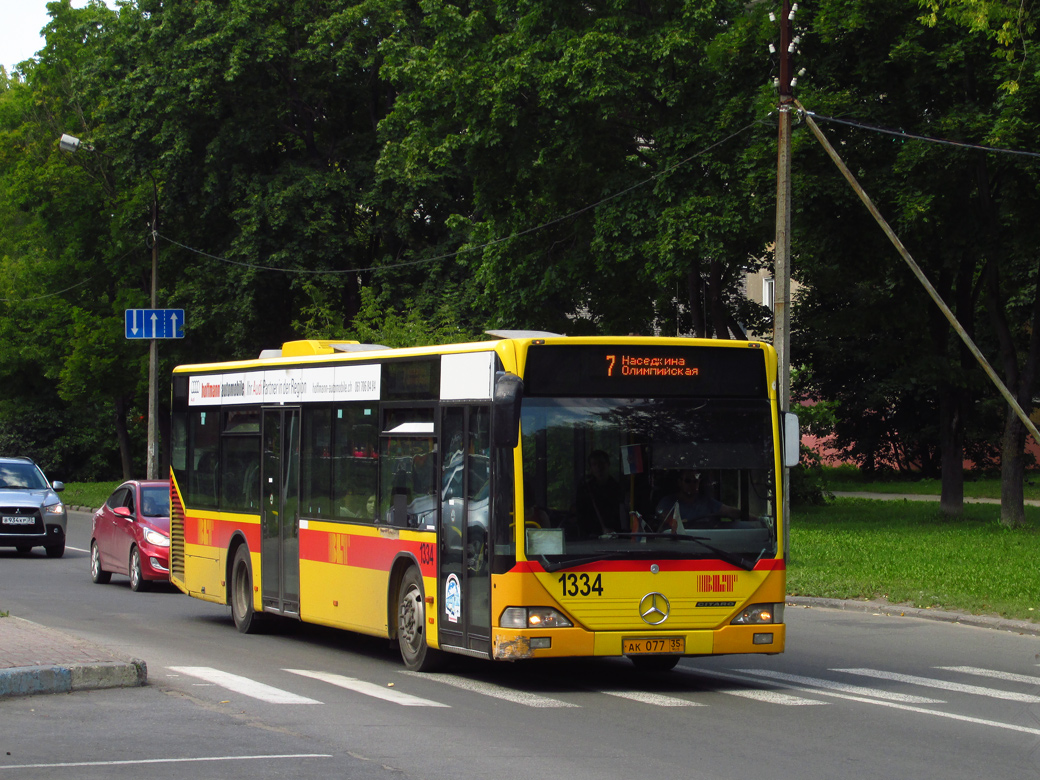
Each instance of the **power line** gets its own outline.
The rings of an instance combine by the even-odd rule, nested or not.
[[[30,298],[0,298],[0,303],[27,303],[44,300],[58,296],[85,284],[93,280],[94,276],[90,276],[61,290],[43,295]],[[139,248],[135,246],[116,259],[117,263]]]
[[[914,134],[903,131],[871,125],[851,120],[825,116],[803,109],[802,113],[819,120],[848,126],[903,138],[987,152],[1040,158],[1040,153],[980,145],[940,138]]]
[[[765,117],[754,120],[736,131],[661,171],[643,180],[565,215],[530,228],[485,243],[432,257],[371,267],[327,270],[293,269],[274,267],[233,260],[205,252],[183,244],[159,233],[155,234],[169,243],[185,250],[216,261],[257,270],[302,274],[325,275],[352,274],[401,268],[425,264],[456,257],[473,252],[477,252],[498,244],[531,234],[574,218],[624,196],[662,178],[765,121],[772,112]]]
[[[61,290],[43,295],[30,298],[0,298],[0,303],[28,303],[47,299],[61,295],[69,291],[85,284],[91,281],[94,277],[87,277],[87,278]]]

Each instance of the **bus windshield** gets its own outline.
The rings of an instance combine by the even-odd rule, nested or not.
[[[607,558],[716,559],[749,569],[762,557],[774,557],[777,551],[775,470],[771,412],[768,400],[647,398],[524,398],[521,421],[526,555],[551,570]]]

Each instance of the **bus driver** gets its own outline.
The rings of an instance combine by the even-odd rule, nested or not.
[[[740,511],[736,508],[726,505],[709,495],[707,490],[708,484],[700,472],[693,470],[684,470],[679,474],[678,488],[675,493],[664,497],[659,503],[656,509],[659,531],[669,529],[674,532],[682,532],[686,526],[721,517],[732,519],[740,518]]]

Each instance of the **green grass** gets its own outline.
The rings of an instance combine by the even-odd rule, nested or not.
[[[120,485],[121,481],[93,483],[65,483],[65,488],[61,495],[62,501],[68,505],[89,507],[95,509],[101,507],[114,489]]]
[[[835,467],[825,467],[823,471],[827,490],[839,492],[859,491],[886,493],[901,493],[917,495],[939,495],[941,491],[941,480],[932,478],[922,478],[912,475],[903,475],[892,472],[877,474],[865,474],[851,466]],[[966,471],[964,483],[964,496],[968,498],[989,498],[1000,499],[1000,475],[976,475]],[[1033,472],[1027,474],[1024,483],[1024,498],[1040,500],[1040,474]]]
[[[1040,541],[1040,508],[1026,507],[1027,528],[1008,529],[999,523],[999,505],[966,504],[962,515],[954,520],[942,516],[936,503],[840,498],[820,507],[797,507],[792,510],[788,589],[789,594],[842,599],[885,599],[891,603],[1002,616],[1017,619],[1040,620],[1040,569],[1036,562]]]

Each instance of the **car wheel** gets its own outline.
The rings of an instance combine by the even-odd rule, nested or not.
[[[413,566],[406,571],[401,583],[398,606],[397,637],[402,658],[407,669],[413,671],[426,672],[434,670],[444,664],[444,653],[429,647],[426,640],[426,627],[425,604],[422,580],[419,570]]]
[[[90,553],[90,568],[92,581],[97,584],[106,584],[110,582],[111,578],[111,573],[104,570],[101,565],[99,549],[96,541],[92,541]]]
[[[45,546],[46,555],[51,558],[61,558],[64,554],[66,545],[64,535],[59,543]]]
[[[23,555],[31,552],[32,547],[29,545],[19,545],[15,547],[17,552],[18,553]]]
[[[253,610],[253,584],[249,551],[244,543],[236,551],[232,568],[230,601],[232,610],[232,614],[236,627],[240,633],[248,634],[260,632],[263,622],[263,615]]]
[[[129,572],[131,589],[135,592],[147,590],[149,584],[144,578],[141,566],[140,553],[136,546],[131,549]]]

